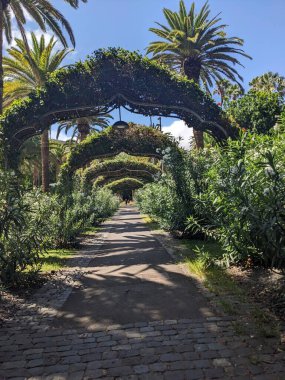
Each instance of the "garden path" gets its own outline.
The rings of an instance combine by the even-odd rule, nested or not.
[[[285,379],[284,357],[269,346],[264,350],[264,342],[248,337],[242,337],[236,334],[232,318],[217,315],[209,306],[208,301],[179,265],[175,264],[166,250],[146,226],[136,208],[128,207],[121,209],[105,226],[105,240],[81,252],[82,256],[74,267],[60,276],[56,287],[47,285],[34,298],[29,305],[25,305],[12,321],[0,330],[0,379],[152,379],[236,379],[271,380]]]

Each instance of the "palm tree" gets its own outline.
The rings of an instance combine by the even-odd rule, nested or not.
[[[283,98],[285,95],[285,79],[284,77],[279,75],[278,73],[269,72],[257,77],[256,77],[249,83],[253,91],[258,91],[271,92],[275,92],[279,94],[279,96]]]
[[[98,132],[104,128],[109,127],[108,119],[113,117],[110,114],[106,114],[101,117],[97,115],[87,117],[83,117],[65,121],[60,122],[58,128],[56,137],[58,138],[61,131],[64,130],[66,135],[71,128],[73,130],[72,139],[77,135],[80,142],[86,139],[91,130],[93,130]]]
[[[234,67],[234,65],[242,65],[237,58],[237,55],[250,58],[240,47],[244,43],[242,39],[235,37],[227,37],[224,30],[226,25],[220,23],[221,19],[217,16],[211,18],[208,2],[206,2],[197,14],[195,10],[195,3],[193,2],[188,14],[183,0],[180,0],[180,5],[178,13],[165,8],[163,10],[168,26],[157,23],[160,28],[150,28],[150,31],[157,35],[162,40],[151,42],[146,53],[152,53],[154,59],[158,60],[181,72],[196,83],[203,86],[208,92],[215,82],[225,77],[230,80],[239,84],[242,78]],[[203,147],[203,132],[193,130],[197,148]]]
[[[26,176],[30,176],[32,172],[33,187],[38,187],[40,183],[40,174],[41,160],[40,141],[38,136],[36,136],[24,142],[23,146],[21,147],[20,156],[20,162],[21,172]]]
[[[0,0],[0,114],[2,113],[3,107],[2,98],[3,100],[3,68],[2,64],[3,56],[3,46],[4,34],[9,45],[12,41],[13,36],[12,33],[12,16],[14,16],[18,28],[21,33],[24,40],[26,40],[25,31],[25,25],[27,21],[27,15],[33,19],[38,25],[42,31],[46,32],[48,26],[59,39],[65,48],[67,45],[67,41],[62,29],[65,29],[74,47],[75,45],[75,39],[70,25],[63,15],[53,6],[49,0]],[[65,0],[69,4],[74,8],[78,8],[80,0]],[[88,0],[81,0],[84,4]]]
[[[50,155],[51,161],[54,165],[55,169],[56,180],[57,180],[61,165],[65,162],[67,154],[71,152],[72,146],[72,142],[68,141],[51,140],[49,148],[50,148]]]
[[[240,97],[244,92],[239,85],[235,84],[233,84],[229,81],[226,79],[220,79],[222,80],[216,82],[216,87],[213,92],[213,94],[216,94],[220,96],[220,104],[219,104],[223,109],[224,105],[226,108],[232,100],[233,101]]]
[[[4,86],[4,105],[8,106],[16,99],[26,97],[31,91],[44,84],[48,78],[50,73],[54,71],[59,67],[66,56],[70,53],[70,49],[65,48],[54,51],[57,42],[53,36],[48,42],[43,34],[38,40],[34,33],[31,33],[31,46],[27,45],[25,40],[15,39],[16,46],[12,47],[7,50],[8,56],[3,57],[4,77],[5,81]],[[42,165],[42,183],[43,191],[48,191],[49,183],[49,147],[48,130],[45,130],[41,137]]]

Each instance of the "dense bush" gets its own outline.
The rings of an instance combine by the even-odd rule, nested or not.
[[[208,235],[214,237],[222,243],[225,254],[224,258],[228,263],[237,262],[247,262],[270,267],[280,268],[285,266],[285,171],[284,158],[285,138],[284,131],[275,131],[269,136],[259,135],[247,133],[238,140],[229,142],[228,146],[223,148],[216,147],[211,153],[213,158],[211,163],[203,175],[205,187],[201,193],[196,196],[195,209],[194,215],[189,217],[189,225],[193,230],[200,229]],[[199,154],[195,159],[200,162]]]
[[[47,248],[64,247],[75,243],[76,238],[84,229],[97,224],[114,213],[120,203],[109,189],[94,189],[85,193],[79,185],[75,186],[74,190],[70,195],[44,194],[39,191],[24,191],[15,174],[7,172],[0,172],[0,281],[7,283],[16,283],[20,273],[26,270],[39,270],[39,258]]]
[[[267,135],[249,133],[242,133],[240,138],[234,141],[229,141],[226,146],[214,146],[202,151],[192,150],[184,156],[184,179],[189,200],[186,205],[182,197],[178,199],[171,179],[161,179],[156,183],[146,186],[137,193],[138,202],[144,212],[148,213],[152,216],[165,228],[170,229],[176,227],[185,228],[193,234],[199,234],[218,240],[222,245],[223,249],[220,258],[227,264],[237,263],[262,265],[266,267],[279,268],[285,268],[285,161],[284,157],[285,141],[284,127],[280,126]]]
[[[283,107],[280,97],[277,93],[255,91],[251,90],[242,97],[230,103],[226,111],[233,124],[240,128],[254,130],[260,133],[267,133],[276,123],[276,115],[280,115]]]
[[[28,266],[33,269],[37,266],[39,255],[45,249],[44,239],[37,227],[37,222],[31,204],[23,199],[23,189],[19,185],[16,175],[12,172],[0,172],[0,280],[6,283],[12,283],[16,281],[18,273],[26,269]]]
[[[161,225],[161,227],[167,230],[183,230],[185,219],[187,215],[183,206],[183,202],[177,193],[175,183],[170,175],[164,175],[156,182],[145,185],[143,189],[138,190],[136,193],[136,201],[143,212],[149,215]]]

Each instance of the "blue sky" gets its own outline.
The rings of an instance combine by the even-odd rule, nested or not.
[[[72,25],[76,38],[76,51],[65,63],[70,63],[82,59],[95,50],[104,47],[121,47],[131,50],[137,50],[144,54],[148,44],[156,37],[147,29],[155,25],[156,21],[164,23],[162,8],[166,7],[174,10],[178,9],[179,0],[89,0],[87,4],[82,4],[78,10],[73,9],[61,0],[52,0],[53,4],[63,12]],[[244,49],[248,54],[252,56],[253,60],[241,59],[246,68],[240,68],[240,72],[244,79],[245,88],[252,78],[270,70],[285,75],[285,51],[284,47],[285,25],[284,17],[285,11],[285,0],[209,0],[212,16],[221,13],[222,22],[228,25],[227,32],[229,36],[237,36],[245,40]],[[122,114],[125,119],[148,123],[148,119],[133,115]],[[204,1],[196,0],[196,4],[199,9]],[[163,120],[164,125],[170,125],[172,120]],[[189,8],[192,1],[185,0],[186,4]]]
[[[179,0],[89,0],[88,4],[82,4],[78,10],[74,10],[59,0],[54,0],[54,4],[66,15],[74,30],[77,42],[75,59],[83,59],[93,51],[101,47],[118,46],[131,50],[138,50],[143,53],[154,36],[147,28],[154,26],[155,21],[165,23],[161,8],[166,7],[174,10],[178,9]],[[285,24],[284,20],[285,0],[209,0],[213,16],[221,12],[222,21],[228,25],[228,35],[242,37],[245,41],[244,50],[253,57],[252,62],[246,59],[242,60],[246,68],[240,70],[245,80],[245,85],[255,76],[270,70],[285,74],[285,50],[282,45],[285,34]],[[196,5],[200,8],[204,1],[196,0]],[[189,7],[192,1],[185,0]]]

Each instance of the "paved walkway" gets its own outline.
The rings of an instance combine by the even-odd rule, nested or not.
[[[75,261],[72,269],[61,274],[56,284],[48,284],[27,304],[25,304],[12,321],[0,329],[0,379],[41,379],[186,379],[238,379],[271,380],[285,379],[285,365],[283,353],[277,353],[269,346],[265,348],[264,343],[250,337],[241,337],[236,334],[232,319],[217,315],[211,310],[205,297],[198,290],[195,285],[173,261],[166,251],[145,225],[136,208],[122,208],[110,222],[105,224],[105,242],[92,243]]]

